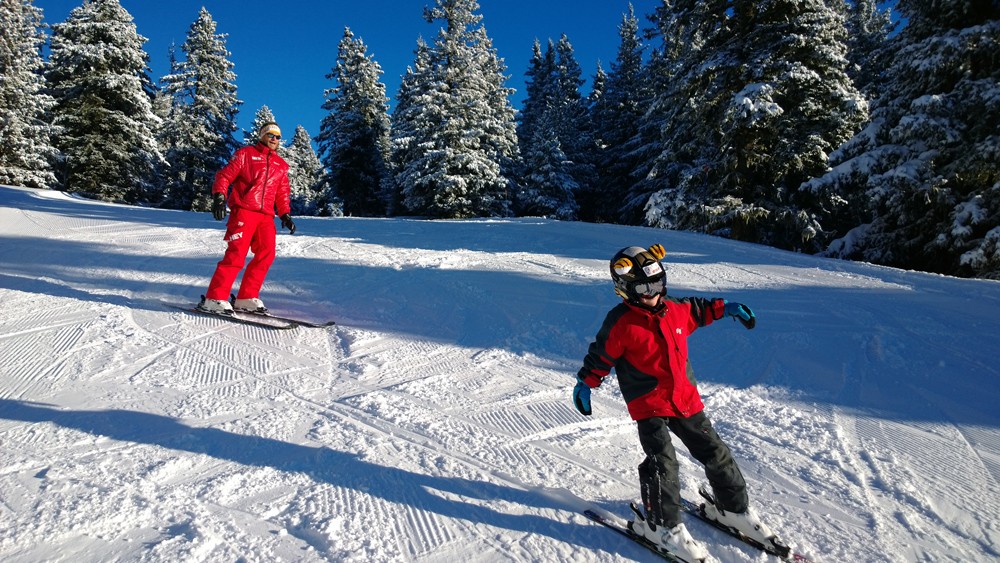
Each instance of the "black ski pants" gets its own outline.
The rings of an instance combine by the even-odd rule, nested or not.
[[[723,509],[734,512],[745,512],[748,507],[748,498],[745,481],[728,447],[714,430],[708,417],[702,412],[687,418],[665,417],[654,417],[638,421],[638,431],[640,442],[646,457],[638,468],[642,499],[649,522],[671,528],[680,523],[680,498],[679,465],[669,432],[677,436],[695,459],[704,466],[706,475],[719,504]]]

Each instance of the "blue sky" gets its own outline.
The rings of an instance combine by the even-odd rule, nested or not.
[[[119,0],[134,18],[140,34],[147,38],[146,49],[155,81],[168,71],[168,49],[171,43],[182,44],[202,5],[207,8],[218,25],[218,32],[228,34],[227,44],[237,74],[238,96],[243,102],[238,125],[248,128],[258,107],[268,105],[289,137],[299,123],[313,136],[317,135],[322,115],[323,91],[335,84],[325,77],[336,62],[337,47],[346,26],[366,43],[369,52],[382,67],[388,96],[394,99],[401,76],[413,59],[418,35],[432,42],[440,26],[425,22],[422,9],[434,0],[386,0],[262,2],[258,0],[175,0],[168,2],[144,0]],[[518,90],[513,99],[515,108],[520,109],[525,75],[534,40],[557,40],[564,32],[569,38],[587,81],[583,91],[588,93],[598,60],[607,71],[616,55],[619,42],[618,27],[629,6],[629,0],[480,0],[480,13],[489,36],[508,67],[508,86]],[[34,4],[43,10],[45,23],[61,23],[83,0],[34,0]],[[662,0],[631,0],[642,29],[651,26],[646,18]]]

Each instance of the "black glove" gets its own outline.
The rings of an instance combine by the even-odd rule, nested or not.
[[[295,225],[290,215],[286,213],[280,217],[282,227],[290,230],[290,234],[294,234],[296,230]]]
[[[212,212],[215,219],[220,221],[224,219],[226,215],[226,196],[222,193],[215,193],[213,197]]]

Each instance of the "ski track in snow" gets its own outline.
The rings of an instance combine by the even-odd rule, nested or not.
[[[278,237],[278,257],[262,296],[273,310],[338,325],[322,329],[267,330],[169,309],[162,302],[195,302],[223,249],[221,226],[203,214],[141,209],[92,202],[53,192],[0,188],[0,347],[0,559],[7,561],[651,561],[655,556],[593,525],[578,512],[587,505],[626,517],[628,502],[637,498],[636,469],[642,454],[613,377],[593,393],[594,417],[582,417],[571,407],[570,390],[585,349],[614,301],[605,261],[620,246],[661,242],[668,248],[669,290],[678,295],[722,296],[751,304],[761,321],[754,332],[725,320],[694,333],[691,356],[711,418],[738,458],[756,507],[798,550],[818,561],[980,561],[1000,559],[999,417],[995,409],[999,374],[993,356],[1000,285],[821,259],[683,233],[538,220],[423,221],[302,218],[298,235]],[[719,562],[776,561],[699,522],[688,522]],[[694,499],[704,474],[680,446],[684,495]]]

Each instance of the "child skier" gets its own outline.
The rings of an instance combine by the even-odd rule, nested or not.
[[[646,457],[638,468],[641,497],[646,513],[628,523],[631,530],[686,561],[697,562],[708,557],[707,549],[690,535],[680,517],[680,488],[677,457],[669,433],[673,432],[704,467],[718,506],[706,502],[705,512],[708,516],[766,545],[775,537],[749,507],[745,481],[729,449],[712,427],[699,394],[688,359],[687,336],[697,329],[725,316],[737,318],[749,329],[755,328],[756,317],[749,307],[721,299],[685,298],[667,298],[663,263],[664,248],[657,243],[648,249],[633,246],[622,249],[611,260],[610,269],[615,291],[624,300],[608,313],[579,370],[573,396],[575,407],[584,415],[591,415],[590,389],[598,387],[614,367],[631,418],[637,422],[639,440]]]

